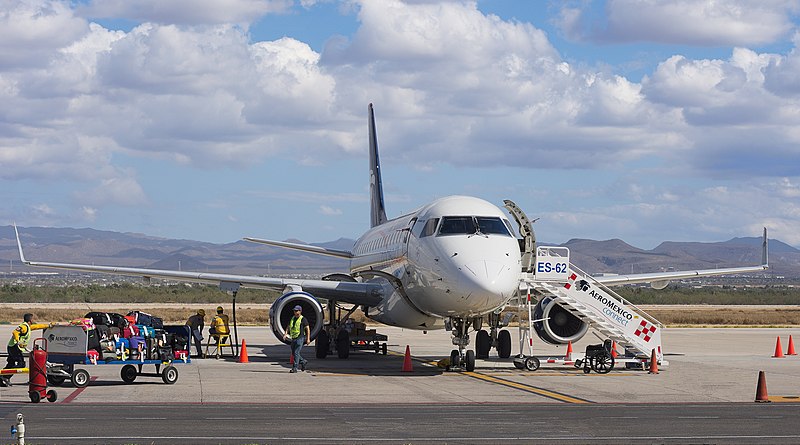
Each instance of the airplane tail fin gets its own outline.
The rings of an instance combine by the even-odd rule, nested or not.
[[[370,211],[371,221],[371,228],[387,222],[387,218],[385,210],[384,200],[377,144],[376,128],[373,109],[373,105],[370,102],[368,109],[369,113],[369,139],[370,161],[370,197],[371,207]]]

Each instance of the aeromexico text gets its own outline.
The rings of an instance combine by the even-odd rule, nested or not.
[[[633,319],[633,314],[618,305],[614,300],[607,297],[594,290],[590,290],[588,294],[601,303],[606,306],[603,310],[604,314],[613,319],[617,322],[624,326],[627,326],[628,322]]]

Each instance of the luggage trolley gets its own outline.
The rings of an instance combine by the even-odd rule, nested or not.
[[[117,360],[105,360],[97,359],[95,363],[87,356],[88,348],[88,333],[82,326],[55,326],[45,330],[44,336],[49,342],[47,373],[47,381],[54,386],[59,386],[69,379],[75,387],[83,388],[89,385],[90,375],[86,369],[76,368],[76,365],[123,365],[120,374],[123,381],[131,384],[138,376],[159,377],[167,384],[174,384],[178,379],[179,373],[173,364],[182,363],[191,363],[189,355],[182,359],[173,361],[173,356],[166,360],[159,359]],[[190,332],[186,326],[164,326],[165,331],[183,336],[190,337]],[[155,372],[151,373],[142,371],[144,365],[155,365]]]

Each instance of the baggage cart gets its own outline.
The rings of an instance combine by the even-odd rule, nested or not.
[[[44,331],[44,337],[49,341],[47,369],[47,381],[54,386],[59,386],[69,379],[75,387],[82,388],[88,386],[91,378],[88,370],[80,366],[96,366],[113,365],[122,366],[120,374],[122,380],[127,383],[132,383],[138,376],[161,377],[164,383],[171,384],[177,382],[179,374],[174,364],[191,363],[191,358],[188,352],[182,359],[175,359],[171,356],[168,360],[156,359],[113,359],[92,361],[88,356],[88,341],[89,333],[80,326],[54,326]],[[165,326],[164,331],[189,338],[191,334],[187,326]],[[155,367],[155,372],[146,372],[142,370],[146,365]]]

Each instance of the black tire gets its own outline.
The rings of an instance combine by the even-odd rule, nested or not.
[[[489,357],[489,353],[491,348],[491,339],[489,333],[485,330],[481,330],[476,333],[475,352],[475,357],[481,359],[485,359]]]
[[[458,350],[455,349],[451,351],[450,358],[450,366],[453,367],[459,367],[461,363],[460,362],[460,354]]]
[[[382,355],[387,355],[388,351],[387,349],[387,345],[388,344],[384,343],[381,345],[381,349]]]
[[[338,358],[342,359],[346,359],[349,357],[350,349],[350,338],[349,334],[346,330],[342,330],[337,337],[336,342],[337,352]]]
[[[166,384],[173,384],[177,382],[179,376],[178,371],[175,367],[170,365],[165,367],[161,373],[162,379]]]
[[[326,358],[330,349],[330,338],[328,334],[325,330],[321,330],[317,336],[315,342],[315,354],[316,358],[321,359]]]
[[[501,330],[498,334],[498,347],[497,345],[498,356],[501,358],[509,358],[511,355],[511,336],[509,331],[505,330]]]
[[[52,403],[57,401],[58,397],[57,392],[54,390],[50,390],[46,392],[47,398],[47,400]]]
[[[538,358],[534,357],[527,357],[524,361],[524,367],[529,371],[534,371],[538,370],[540,366],[540,362]]]
[[[29,391],[29,395],[31,402],[36,403],[38,403],[41,399],[41,394],[38,392],[40,391]]]
[[[77,388],[84,388],[88,385],[90,380],[90,376],[89,372],[83,369],[77,369],[73,371],[71,378],[73,384]]]
[[[614,368],[615,361],[611,354],[606,352],[605,354],[595,357],[593,362],[592,369],[596,372],[600,374],[605,374],[610,372]]]
[[[66,379],[66,377],[57,375],[48,375],[47,379],[48,383],[52,386],[61,386],[64,382]]]
[[[525,367],[523,362],[515,359],[513,362],[514,367],[517,369],[521,370]]]
[[[123,366],[120,372],[121,377],[123,381],[127,383],[131,383],[135,381],[138,375],[138,372],[136,366],[128,364],[128,365]]]
[[[465,367],[468,372],[473,372],[475,369],[475,355],[474,351],[470,350],[467,350],[465,356]]]

